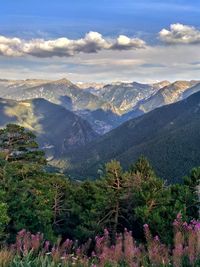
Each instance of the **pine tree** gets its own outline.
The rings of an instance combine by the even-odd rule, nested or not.
[[[35,135],[31,132],[20,126],[13,124],[8,124],[5,128],[0,130],[0,151],[6,161],[22,161],[35,162],[44,164],[45,162],[44,154],[43,152],[38,150],[38,145],[36,141],[35,140]]]
[[[116,233],[120,230],[122,230],[121,226],[123,225],[123,222],[127,220],[126,215],[126,208],[128,204],[129,200],[129,192],[130,186],[128,178],[130,178],[123,171],[121,166],[119,162],[115,160],[113,160],[106,164],[106,169],[104,177],[99,181],[99,190],[101,190],[100,194],[102,194],[102,201],[103,205],[101,214],[100,219],[98,223],[104,227],[108,227],[112,235],[113,242],[115,241]]]

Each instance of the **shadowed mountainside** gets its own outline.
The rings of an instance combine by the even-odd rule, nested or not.
[[[124,167],[128,166],[140,156],[143,155],[149,159],[160,176],[170,181],[175,181],[187,173],[191,168],[200,164],[200,153],[199,149],[200,137],[200,91],[186,99],[179,102],[156,109],[144,115],[129,121],[105,135],[99,138],[87,145],[76,154],[76,150],[71,156],[71,169],[66,170],[76,177],[89,177],[94,178],[98,176],[97,173],[102,167],[104,163],[112,159],[116,159],[121,161]]]
[[[67,110],[61,106],[51,103],[43,99],[38,99],[19,101],[10,100],[4,99],[0,99],[0,111],[1,115],[0,120],[0,127],[4,127],[8,123],[15,123],[20,125],[34,132],[40,145],[46,152],[48,157],[59,157],[63,155],[68,153],[72,148],[79,147],[83,145],[92,140],[98,136],[92,129],[88,122],[79,117],[73,113]]]

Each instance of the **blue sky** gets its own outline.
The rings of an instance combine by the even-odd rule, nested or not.
[[[58,48],[53,56],[46,52],[45,57],[38,48],[25,55],[23,50],[19,57],[12,53],[12,56],[0,51],[0,70],[2,74],[10,78],[22,78],[39,76],[44,78],[51,77],[60,78],[62,75],[67,76],[76,81],[80,80],[87,81],[92,79],[88,74],[92,69],[94,79],[98,81],[105,81],[121,79],[126,80],[133,80],[147,81],[144,79],[175,79],[181,78],[186,79],[191,73],[191,78],[198,78],[199,65],[192,64],[196,58],[197,63],[200,59],[198,49],[199,49],[198,32],[200,28],[200,0],[176,0],[172,1],[144,0],[69,0],[28,0],[7,0],[1,2],[0,15],[0,35],[9,38],[16,37],[27,42],[34,39],[55,40],[59,38],[66,38],[72,40],[76,40],[82,38],[89,32],[97,32],[101,34],[103,39],[107,41],[113,40],[111,46],[116,48],[105,48],[106,44],[101,49],[95,48],[95,53],[85,52],[89,48],[85,46],[81,52],[73,51],[73,56],[66,55],[58,56]],[[193,27],[196,32],[192,31],[190,42],[186,44],[183,41],[185,37],[181,40],[177,42],[177,29],[169,41],[168,39],[159,37],[159,32],[163,29],[170,31],[170,25],[178,23],[185,26]],[[116,49],[117,38],[121,35],[131,38],[131,47],[125,46]],[[136,37],[145,42],[147,46],[144,53],[139,49],[133,45]],[[188,55],[184,56],[187,52],[191,52],[191,61],[189,61]],[[175,66],[177,69],[177,74],[175,77],[174,70]],[[195,41],[191,37],[197,34]],[[184,55],[183,62],[179,59]],[[18,49],[15,45],[11,49]],[[109,69],[108,62],[112,62]],[[116,56],[118,60],[115,65]],[[144,54],[147,59],[145,62]],[[168,54],[171,59],[169,62]],[[105,76],[108,72],[109,77]],[[183,28],[181,35],[185,30]],[[166,59],[164,56],[166,51]],[[158,52],[156,55],[156,48]]]
[[[105,35],[114,35],[122,33],[136,34],[142,32],[151,33],[155,33],[162,27],[166,27],[175,21],[196,26],[200,24],[199,16],[200,16],[200,0],[165,1],[147,0],[140,0],[136,1],[132,0],[59,0],[28,0],[7,0],[1,3],[0,16],[0,22],[2,33],[13,34],[18,36],[30,34],[41,37],[42,33],[52,37],[55,36],[66,35],[73,38],[79,37],[86,32],[91,30],[98,31]]]

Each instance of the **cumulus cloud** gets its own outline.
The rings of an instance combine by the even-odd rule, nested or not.
[[[66,38],[65,37],[52,40],[37,39],[33,39],[28,41],[22,39],[16,38],[8,38],[0,35],[0,55],[7,56],[18,56],[31,55],[37,57],[51,57],[55,56],[60,57],[64,57],[73,56],[78,53],[96,53],[101,50],[125,50],[134,49],[145,48],[145,42],[138,38],[130,38],[121,34],[116,40],[106,40],[99,32],[92,32],[87,33],[84,38],[74,40]]]
[[[0,36],[0,55],[11,56],[19,56],[23,53],[21,53],[21,48],[20,48],[22,43],[20,39],[18,38],[7,38],[3,36]]]
[[[159,33],[160,40],[168,44],[195,44],[200,43],[200,31],[194,27],[192,26],[185,25],[178,23],[170,25],[170,30],[164,29],[162,29]]]
[[[117,39],[115,43],[111,46],[112,49],[121,50],[128,50],[134,48],[144,48],[146,44],[145,43],[144,41],[138,38],[136,38],[132,39],[124,35],[120,35]]]

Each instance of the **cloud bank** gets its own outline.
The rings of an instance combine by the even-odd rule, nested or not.
[[[165,29],[162,29],[159,33],[160,40],[168,44],[196,44],[200,43],[200,31],[194,27],[192,26],[185,25],[178,23],[174,24],[171,24],[169,30]]]
[[[48,79],[58,79],[67,76],[70,80],[77,81],[88,81],[109,82],[113,80],[137,80],[141,82],[147,82],[156,79],[160,80],[199,79],[200,63],[200,55],[199,51],[200,43],[200,32],[197,28],[190,26],[177,23],[169,26],[169,29],[162,29],[159,34],[160,39],[155,42],[151,39],[151,45],[146,44],[142,39],[134,38],[130,38],[124,35],[120,35],[114,39],[103,37],[99,32],[89,32],[82,38],[73,40],[68,38],[46,39],[38,39],[10,38],[0,35],[0,71],[2,78],[17,79],[35,78]]]
[[[33,39],[28,41],[22,39],[16,38],[8,38],[0,35],[0,55],[11,57],[16,57],[28,55],[41,58],[57,56],[58,57],[66,57],[73,56],[78,53],[96,53],[102,50],[125,50],[145,48],[146,45],[144,41],[138,38],[130,38],[124,35],[120,35],[116,40],[106,40],[100,33],[91,31],[85,35],[85,37],[80,39],[74,40],[66,38],[65,37],[52,40],[37,39]]]
[[[145,41],[139,38],[130,38],[124,35],[120,35],[115,39],[107,39],[103,37],[100,33],[91,31],[82,38],[74,40],[64,37],[50,40],[40,39],[34,39],[28,40],[17,38],[11,38],[3,36],[0,36],[0,55],[8,57],[20,57],[24,56],[29,55],[40,58],[63,57],[70,57],[80,53],[97,53],[103,50],[114,50],[121,51],[142,49],[147,47]],[[159,39],[165,44],[171,44],[169,45],[178,44],[200,44],[200,31],[192,26],[185,25],[178,23],[170,25],[169,29],[162,29],[159,33]]]

